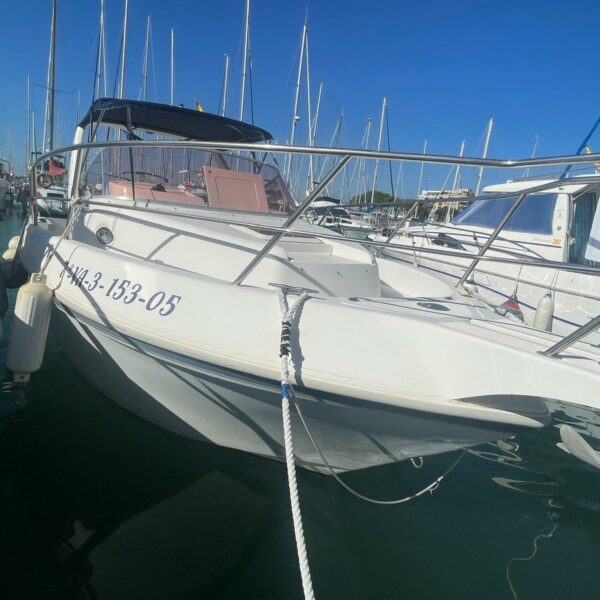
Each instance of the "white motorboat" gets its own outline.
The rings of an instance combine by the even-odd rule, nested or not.
[[[40,215],[48,217],[66,218],[69,213],[69,201],[66,187],[55,185],[51,185],[47,187],[37,187],[35,199]]]
[[[491,197],[472,202],[449,223],[430,223],[399,230],[393,241],[411,246],[405,249],[385,249],[384,254],[406,261],[441,277],[453,286],[459,281],[519,196],[526,194],[520,206],[500,231],[487,252],[488,257],[515,257],[523,260],[519,263],[480,261],[469,275],[469,280],[477,285],[477,295],[492,306],[508,305],[528,324],[533,325],[539,302],[551,298],[552,314],[547,329],[562,335],[567,335],[600,313],[600,270],[592,267],[597,264],[585,257],[594,216],[597,210],[600,176],[587,176],[585,183],[577,184],[577,177],[572,178],[568,184],[552,179],[515,181],[486,187],[484,191]],[[558,268],[552,265],[539,267],[531,263],[537,260],[551,261],[567,267],[571,265],[589,267],[578,271]],[[600,342],[600,335],[592,335],[588,341]],[[424,253],[423,249],[436,249],[436,253]],[[372,238],[379,241],[388,239],[380,235]]]
[[[280,289],[285,289],[290,305],[302,290],[309,291],[292,324],[291,383],[317,450],[295,412],[292,424],[297,462],[309,469],[324,470],[323,455],[336,471],[347,471],[468,446],[549,423],[545,398],[599,407],[600,351],[586,344],[568,342],[569,352],[541,354],[562,338],[509,322],[478,301],[457,296],[448,285],[414,267],[384,258],[377,259],[360,244],[298,218],[344,166],[346,155],[297,209],[276,168],[222,148],[287,151],[287,147],[265,145],[271,134],[253,126],[189,109],[125,100],[98,100],[78,127],[69,171],[71,210],[68,221],[32,215],[21,238],[16,260],[30,273],[38,272],[46,256],[45,275],[54,293],[53,325],[68,356],[91,383],[127,409],[172,432],[272,458],[282,458],[280,333],[281,327]],[[86,128],[100,125],[127,130],[129,141],[82,144]],[[184,141],[139,141],[140,131],[170,136]],[[195,182],[177,179],[196,173]]]
[[[374,230],[373,226],[363,218],[358,219],[349,212],[339,202],[332,199],[322,198],[318,198],[313,203],[310,209],[307,210],[305,218],[311,223],[336,231],[350,237],[354,237],[360,239],[366,239]]]

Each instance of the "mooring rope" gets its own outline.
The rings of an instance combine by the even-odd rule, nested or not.
[[[398,499],[382,500],[368,497],[355,490],[340,478],[328,461],[311,432],[300,407],[293,394],[293,389],[289,381],[289,364],[291,352],[291,332],[294,319],[298,311],[310,296],[304,291],[289,308],[285,288],[281,288],[278,295],[282,317],[280,346],[282,411],[285,453],[290,497],[297,551],[305,599],[314,600],[314,594],[304,535],[297,483],[290,414],[290,397],[294,403],[299,418],[312,444],[326,467],[337,483],[354,496],[369,503],[379,505],[398,505],[420,497],[428,492],[433,493],[444,479],[460,462],[466,454],[466,449],[437,477],[429,484],[413,494]],[[419,462],[411,459],[414,468],[421,468],[423,464],[422,457]]]
[[[293,445],[289,401],[291,386],[289,380],[289,365],[291,345],[291,328],[296,313],[309,297],[308,292],[303,292],[289,309],[284,289],[280,289],[278,295],[282,316],[280,350],[281,368],[281,386],[283,426],[285,451],[290,499],[296,545],[305,600],[314,600],[314,594],[306,547],[298,492]]]
[[[328,461],[309,429],[298,402],[294,398],[294,403],[300,419],[309,438],[313,446],[330,473],[339,484],[350,493],[356,497],[366,502],[378,505],[395,505],[402,504],[419,497],[428,492],[433,493],[448,474],[456,467],[466,454],[466,450],[463,449],[459,455],[442,474],[437,477],[428,485],[413,494],[398,499],[386,500],[382,500],[368,497],[355,490],[340,478]],[[413,466],[420,468],[416,466],[413,461]]]

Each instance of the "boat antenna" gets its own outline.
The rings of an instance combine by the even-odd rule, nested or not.
[[[576,152],[576,155],[579,155],[584,149],[587,145],[590,139],[600,124],[600,116],[596,121],[593,126],[584,139],[581,143]],[[564,170],[558,179],[561,180],[565,178],[571,169],[573,165],[569,164]]]

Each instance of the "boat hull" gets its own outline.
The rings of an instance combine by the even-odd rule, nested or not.
[[[84,378],[123,408],[172,433],[278,460],[284,460],[281,401],[278,382],[247,375],[176,354],[127,337],[108,327],[75,313],[56,301],[51,324],[63,349]],[[369,468],[412,458],[446,452],[499,439],[518,432],[524,428],[428,414],[298,388],[296,396],[311,432],[330,466],[338,472]],[[324,473],[330,472],[310,440],[295,410],[291,420],[295,453],[299,466]]]

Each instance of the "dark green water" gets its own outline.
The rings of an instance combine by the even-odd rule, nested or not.
[[[208,446],[168,434],[123,411],[85,383],[60,352],[56,339],[50,339],[44,364],[27,389],[28,407],[0,421],[0,599],[87,599],[302,598],[283,465],[225,449]],[[434,493],[397,507],[378,507],[356,500],[327,477],[301,472],[299,482],[308,550],[317,598],[496,599],[600,598],[600,474],[556,448],[558,433],[555,426],[511,440],[473,449]],[[426,459],[420,470],[407,463],[344,477],[356,488],[377,498],[399,497],[418,490],[444,470],[457,456],[453,454]],[[600,432],[600,417],[579,410],[577,415],[557,412],[553,425],[565,420]],[[0,249],[20,227],[21,220],[15,215],[0,223]],[[1,352],[6,351],[7,314]],[[0,399],[0,406],[8,407],[10,400]]]

